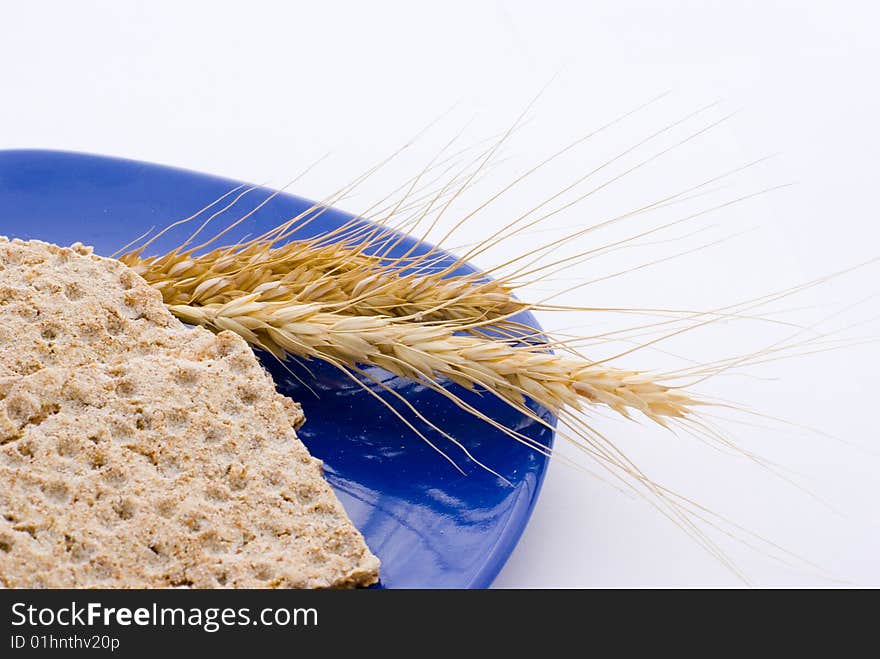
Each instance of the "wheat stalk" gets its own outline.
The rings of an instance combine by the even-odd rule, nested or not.
[[[457,326],[443,323],[420,323],[383,316],[348,316],[326,311],[324,305],[261,301],[257,292],[221,304],[193,305],[170,305],[169,309],[181,320],[217,331],[230,330],[245,338],[252,346],[268,351],[281,358],[289,355],[309,359],[314,358],[353,368],[363,365],[378,366],[398,376],[437,387],[438,380],[447,379],[469,389],[480,388],[493,393],[519,409],[524,409],[526,396],[555,414],[564,409],[583,411],[585,404],[606,406],[626,417],[635,410],[660,423],[669,418],[685,418],[700,401],[684,391],[664,385],[645,373],[612,368],[549,352],[546,344],[536,346],[485,337],[456,333]]]

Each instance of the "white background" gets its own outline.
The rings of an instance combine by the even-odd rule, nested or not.
[[[332,155],[294,187],[302,195],[320,199],[378,161],[440,115],[440,123],[342,205],[357,211],[413,173],[461,129],[463,147],[506,130],[538,91],[551,82],[503,150],[503,158],[454,210],[460,215],[555,150],[664,92],[666,96],[568,153],[480,213],[455,239],[461,244],[480,239],[651,133],[711,103],[702,113],[615,161],[577,190],[586,191],[733,111],[735,116],[644,166],[479,261],[490,266],[566,233],[663,197],[763,156],[778,156],[707,189],[710,193],[654,216],[636,218],[619,230],[626,235],[678,215],[781,184],[796,184],[698,218],[642,246],[620,250],[524,293],[534,296],[723,239],[720,244],[567,294],[561,299],[571,305],[709,309],[769,293],[852,266],[878,255],[877,166],[880,154],[879,13],[874,3],[816,2],[304,2],[3,2],[0,23],[0,147],[43,147],[119,155],[279,185],[329,151]],[[753,583],[760,585],[880,585],[880,444],[877,429],[877,344],[867,345],[744,369],[744,374],[703,383],[703,389],[799,425],[739,416],[751,425],[725,422],[726,436],[777,465],[776,472],[682,434],[600,418],[594,421],[651,476],[743,526],[717,539]],[[647,504],[558,461],[553,465],[530,525],[496,586],[737,586],[739,579]],[[761,309],[772,318],[809,324],[837,312],[832,339],[878,337],[877,267],[867,267]],[[739,354],[786,336],[777,323],[745,321],[688,333],[660,347],[702,362]],[[646,322],[643,317],[567,313],[542,315],[544,325],[592,335],[594,328]],[[781,544],[817,567],[779,563],[767,546],[753,550],[739,544],[750,530]],[[640,350],[624,361],[639,369],[663,368],[672,357],[658,350]],[[587,236],[570,249],[580,251],[615,239],[615,232]]]

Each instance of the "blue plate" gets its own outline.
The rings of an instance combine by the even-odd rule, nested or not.
[[[290,364],[294,375],[269,359],[264,359],[281,392],[301,402],[308,420],[299,434],[311,452],[325,462],[326,475],[356,525],[382,562],[381,586],[391,588],[481,588],[490,586],[516,544],[536,502],[548,461],[426,388],[384,374],[383,378],[429,419],[457,438],[476,458],[510,480],[509,485],[474,464],[445,438],[425,428],[425,433],[466,471],[464,476],[409,430],[394,414],[334,368],[322,363]],[[94,246],[97,254],[109,255],[152,227],[164,228],[173,221],[188,216],[240,184],[233,180],[147,163],[64,151],[0,151],[0,235],[68,244],[78,241]],[[451,385],[454,392],[492,418],[550,447],[554,432],[513,410],[490,395],[475,394]],[[276,196],[237,229],[230,239],[261,233],[313,206],[309,200],[286,194]],[[352,215],[330,208],[297,236],[318,235],[351,220]],[[258,188],[214,223],[223,227],[268,197],[271,191]],[[186,225],[165,235],[149,249],[152,254],[176,247],[193,229]],[[524,313],[518,320],[539,328],[533,316]],[[412,242],[406,239],[398,246],[398,255],[411,248]],[[551,424],[556,421],[547,411],[535,409]],[[297,378],[310,382],[308,389]]]

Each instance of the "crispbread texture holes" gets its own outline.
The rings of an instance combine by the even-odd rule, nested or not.
[[[312,458],[294,433],[304,419],[298,405],[276,392],[272,381],[244,340],[234,334],[187,327],[167,312],[160,294],[119,261],[98,257],[81,245],[63,248],[41,242],[0,239],[0,580],[5,587],[344,587],[368,585],[377,580],[378,563],[322,476],[320,461]]]

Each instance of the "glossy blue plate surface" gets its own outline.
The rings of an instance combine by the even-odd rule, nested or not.
[[[539,492],[548,461],[435,393],[377,370],[376,374],[408,399],[423,415],[458,439],[476,458],[510,480],[510,486],[473,463],[447,439],[425,428],[425,433],[466,471],[465,477],[409,430],[394,414],[333,367],[322,363],[290,364],[294,376],[270,359],[263,359],[281,391],[302,403],[308,421],[299,433],[311,452],[325,462],[325,473],[351,517],[381,561],[382,587],[477,588],[490,586],[521,535]],[[228,179],[141,162],[54,151],[0,151],[0,235],[68,244],[78,241],[95,246],[96,253],[108,256],[152,227],[160,228],[192,214],[240,184]],[[473,394],[451,384],[450,389],[498,421],[548,446],[554,434],[547,428],[519,414],[490,395]],[[258,234],[311,208],[313,202],[287,194],[275,197],[227,237],[229,243],[246,234]],[[322,234],[350,220],[351,215],[331,208],[312,221],[297,237]],[[213,223],[225,227],[268,197],[271,191],[258,188]],[[147,253],[160,253],[179,245],[193,229],[189,225],[164,235]],[[532,315],[524,314],[516,320],[538,327]],[[413,245],[407,238],[397,247],[400,255]],[[548,412],[539,411],[547,421],[555,422]],[[297,380],[309,381],[310,389]]]

